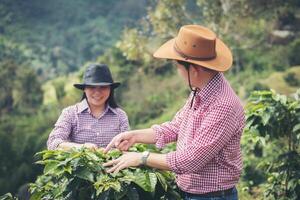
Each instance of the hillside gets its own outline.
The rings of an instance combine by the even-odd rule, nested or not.
[[[65,1],[56,0],[43,2],[36,0],[23,1],[21,0],[12,1],[8,0],[2,0],[0,4],[0,38],[5,38],[5,43],[12,42],[17,46],[21,46],[28,65],[34,68],[44,79],[48,79],[58,75],[63,75],[79,69],[86,61],[94,60],[112,46],[120,37],[122,30],[126,27],[131,27],[146,13],[147,4],[145,0],[137,1],[132,0],[116,1],[110,1],[106,0],[98,1],[85,0]]]

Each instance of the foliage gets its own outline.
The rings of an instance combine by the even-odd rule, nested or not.
[[[290,48],[289,51],[290,52],[289,57],[289,61],[291,65],[300,65],[300,59],[298,54],[296,53],[300,51],[300,39],[295,40],[293,43],[292,43]]]
[[[15,115],[17,116],[10,115],[6,115],[0,118],[0,169],[0,194],[4,194],[5,192],[9,191],[15,194],[21,185],[25,184],[34,180],[41,170],[40,166],[33,165],[34,161],[33,157],[35,153],[45,148],[45,144],[52,125],[57,118],[58,112],[52,107],[48,108],[44,108],[33,115]]]
[[[300,86],[300,82],[297,78],[295,73],[291,72],[287,73],[284,77],[285,81],[291,86],[298,87]]]
[[[252,93],[246,108],[247,122],[245,135],[249,135],[247,148],[248,152],[266,159],[260,160],[257,167],[264,169],[267,177],[266,189],[265,194],[267,198],[276,199],[298,199],[300,196],[300,181],[299,183],[300,174],[299,170],[300,162],[299,146],[300,138],[300,93],[299,89],[294,99],[291,99],[286,96],[277,94],[273,91],[257,91]]]
[[[118,158],[122,153],[117,150],[111,150],[108,154],[104,154],[101,150],[92,151],[87,149],[74,149],[70,151],[62,151],[58,150],[52,151],[46,150],[37,154],[43,157],[38,163],[45,166],[43,175],[39,176],[35,183],[31,184],[30,188],[32,195],[30,200],[51,199],[125,199],[167,199],[180,198],[174,187],[173,176],[171,173],[146,167],[125,169],[115,174],[108,174],[102,164],[112,159]],[[132,148],[137,151],[146,149],[142,145]]]
[[[18,198],[13,197],[11,193],[7,193],[7,194],[0,196],[0,200],[18,200]]]
[[[32,68],[27,67],[16,63],[12,60],[5,60],[2,62],[0,62],[0,82],[1,86],[0,93],[0,118],[1,115],[13,112],[16,113],[23,113],[28,114],[33,113],[36,108],[38,108],[42,100],[42,94],[40,81]]]
[[[0,57],[8,51],[2,51],[2,35],[7,38],[5,41],[6,46],[11,47],[15,46],[11,41],[21,47],[25,46],[29,55],[29,64],[39,71],[45,79],[51,78],[58,74],[61,75],[76,70],[86,62],[94,59],[105,52],[107,48],[111,47],[119,37],[120,33],[125,26],[132,26],[136,20],[140,18],[145,11],[147,3],[144,1],[124,0],[126,1],[113,1],[103,0],[95,2],[82,0],[66,1],[53,0],[53,1],[44,3],[34,0],[28,0],[26,3],[21,0],[12,1],[8,0],[2,0],[0,4],[0,48],[1,50]],[[23,60],[23,58],[14,56],[16,59]]]

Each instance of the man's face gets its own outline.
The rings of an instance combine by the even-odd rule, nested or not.
[[[184,79],[187,84],[188,82],[188,73],[185,67],[176,61],[174,62],[177,68],[177,71],[180,76]]]

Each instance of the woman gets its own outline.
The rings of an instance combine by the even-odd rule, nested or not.
[[[121,132],[127,131],[129,128],[129,124],[127,115],[116,103],[114,97],[114,89],[118,87],[121,84],[113,81],[111,73],[108,67],[102,64],[90,64],[87,68],[84,75],[84,82],[81,84],[73,84],[78,89],[83,90],[83,94],[82,101],[74,105],[65,108],[56,123],[54,128],[50,134],[47,143],[47,147],[52,150],[57,148],[66,150],[75,147],[84,147],[94,149],[108,145],[112,138]]]

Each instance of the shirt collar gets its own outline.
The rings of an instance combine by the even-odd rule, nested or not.
[[[207,84],[207,85],[200,90],[198,91],[196,96],[201,99],[202,102],[204,102],[208,101],[214,96],[217,94],[223,79],[224,78],[222,73],[218,72]]]
[[[86,99],[83,99],[78,105],[78,109],[77,113],[81,113],[85,111],[86,110],[88,110],[89,113],[91,113],[90,110],[88,103]],[[115,114],[117,115],[117,112],[115,108],[113,108],[107,104],[103,113],[105,114],[106,113],[109,111],[110,111]]]

